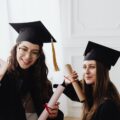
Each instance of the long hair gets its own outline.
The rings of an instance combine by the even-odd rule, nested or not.
[[[36,90],[37,91],[41,91],[40,94],[40,96],[44,98],[44,97],[48,97],[48,88],[50,84],[50,83],[47,77],[48,73],[48,69],[45,62],[45,56],[42,48],[40,45],[41,50],[40,48],[40,55],[39,57],[33,65],[29,68],[31,72],[32,75],[30,76],[31,78],[29,79],[32,79],[33,85]],[[9,64],[10,64],[8,69],[8,73],[12,74],[14,78],[17,78],[14,80],[18,79],[21,73],[18,68],[19,66],[19,65],[16,58],[16,52],[17,46],[21,43],[17,43],[13,48],[11,51],[11,56],[9,58]]]
[[[102,64],[100,62],[96,61],[96,81],[94,87],[91,85],[87,85],[84,80],[84,91],[86,96],[86,100],[84,104],[83,119],[84,120],[92,120],[92,118],[95,113],[99,107],[106,99],[110,99],[113,100],[120,108],[120,97],[119,93],[114,85],[110,80],[109,75],[109,69]]]

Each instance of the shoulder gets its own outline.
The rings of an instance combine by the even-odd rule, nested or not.
[[[49,80],[47,80],[46,83],[48,87],[52,87],[52,82]]]
[[[101,120],[107,120],[107,119],[111,120],[116,119],[114,120],[119,120],[120,118],[120,113],[119,109],[117,105],[114,101],[110,100],[106,100],[103,104],[102,103],[98,109],[98,112],[97,112],[101,118]]]
[[[108,110],[112,110],[117,108],[117,106],[115,102],[111,100],[106,100],[102,105],[101,103],[100,109],[102,110],[106,110],[104,111]]]
[[[0,81],[2,79],[7,69],[8,64],[6,63],[8,62],[3,61],[5,60],[0,59]]]

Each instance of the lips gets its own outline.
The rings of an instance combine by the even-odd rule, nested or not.
[[[87,79],[91,79],[93,77],[84,77]]]
[[[25,61],[22,59],[21,58],[22,62],[26,65],[28,65],[32,62],[30,61]]]

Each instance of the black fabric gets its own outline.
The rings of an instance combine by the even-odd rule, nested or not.
[[[120,109],[116,103],[110,99],[109,100],[105,100],[103,103],[103,104],[100,105],[97,111],[94,115],[92,119],[93,120],[120,120]],[[70,85],[69,83],[68,87],[67,85],[64,91],[64,94],[69,98],[74,101],[79,102],[80,102],[74,89],[71,83]],[[55,84],[54,87],[56,87],[59,85]],[[79,81],[79,85],[81,86],[80,83]]]
[[[102,63],[107,67],[109,68],[107,69],[110,69],[112,65],[113,66],[114,66],[120,56],[120,51],[115,50],[111,48],[109,48],[105,46],[95,43],[91,41],[89,41],[85,50],[84,55],[84,57],[85,55],[84,60],[96,60]]]
[[[50,43],[52,38],[53,42],[57,42],[56,41],[49,31],[47,29],[43,24],[41,21],[33,21],[33,22],[17,23],[10,23],[10,24],[19,34],[17,40],[17,42],[26,41],[28,41],[32,43],[42,45],[44,43]]]
[[[101,105],[100,106],[95,114],[92,119],[93,120],[120,120],[120,110],[119,112],[120,107],[119,109],[118,106],[111,100],[107,100]]]
[[[6,74],[5,75],[3,78],[1,82],[0,91],[0,120],[26,120],[25,111],[22,104],[21,95],[24,96],[25,94],[24,95],[19,93],[21,88],[23,89],[23,86],[21,85],[18,90],[18,88],[16,88],[16,82],[19,83],[19,82],[14,79],[10,75]],[[32,96],[34,107],[35,105],[35,110],[38,116],[38,118],[44,109],[44,104],[49,101],[49,100],[53,93],[51,84],[49,87],[49,98],[44,98],[44,99],[39,96],[38,91],[36,93],[36,90],[30,89],[27,85],[29,86],[29,80],[28,82],[27,80],[28,84],[24,83],[24,79],[23,81],[24,85],[26,85],[27,89],[24,89],[24,91],[21,91],[26,93],[27,91],[31,93],[31,98]],[[53,119],[50,120],[62,120],[64,119],[64,114],[59,109],[57,118]],[[51,119],[47,119],[49,120]],[[21,81],[21,78],[20,79]]]
[[[1,118],[0,120],[26,120],[24,109],[23,110],[22,104],[20,98],[17,93],[15,85],[16,85],[15,81],[12,79],[10,79],[10,76],[5,75],[1,82],[0,91],[0,118]]]
[[[62,85],[66,88],[65,89],[63,92],[67,97],[74,101],[80,102],[78,97],[74,89],[72,84],[70,84],[66,86],[65,87],[64,81]],[[53,87],[56,88],[57,88],[58,84],[54,84]],[[81,86],[79,81],[78,80],[78,84]]]

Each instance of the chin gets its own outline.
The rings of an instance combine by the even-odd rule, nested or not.
[[[20,65],[21,69],[25,69],[24,70],[29,68],[31,66]]]
[[[95,83],[92,81],[86,81],[85,80],[86,84],[90,85]]]

